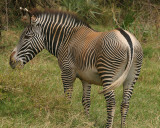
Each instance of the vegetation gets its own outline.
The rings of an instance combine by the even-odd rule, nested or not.
[[[0,45],[0,127],[4,128],[9,127],[17,128],[22,127],[27,127],[72,128],[104,128],[106,121],[106,104],[103,95],[99,95],[98,91],[102,90],[102,87],[92,85],[90,117],[87,117],[84,113],[81,102],[82,90],[81,82],[77,79],[74,85],[74,89],[72,101],[68,102],[65,98],[63,91],[63,88],[60,76],[60,70],[58,66],[56,58],[51,55],[45,50],[40,53],[21,70],[12,70],[9,65],[9,57],[11,52],[18,42],[21,33],[25,25],[17,20],[12,20],[17,16],[19,16],[15,19],[20,19],[20,14],[18,9],[24,1],[17,0],[15,4],[12,0],[8,0],[9,31],[6,31],[5,6],[0,5],[1,11],[2,31]],[[68,10],[76,12],[87,20],[95,30],[102,31],[107,31],[117,27],[121,27],[126,29],[133,33],[141,43],[143,48],[144,56],[143,64],[139,80],[138,81],[135,86],[134,92],[130,102],[130,109],[127,117],[126,126],[128,128],[158,128],[160,125],[160,80],[159,78],[160,74],[160,48],[159,25],[160,16],[159,14],[160,4],[158,0],[151,1],[147,0],[140,1],[136,0],[131,0],[131,2],[125,2],[125,0],[120,0],[117,2],[110,0],[105,1],[101,0],[94,1],[88,0],[79,0],[79,2],[75,3],[71,0],[53,0],[52,2],[49,0],[43,1],[45,0],[30,0],[25,4],[30,8],[36,6],[37,8],[54,7]],[[114,122],[114,128],[120,127],[120,106],[122,99],[122,86],[116,89],[116,112]],[[12,8],[14,3],[16,8]],[[6,3],[1,1],[0,1],[0,3]]]

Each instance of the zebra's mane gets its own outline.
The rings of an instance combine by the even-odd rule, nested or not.
[[[76,22],[80,22],[86,26],[90,28],[91,28],[89,24],[76,14],[77,13],[66,11],[58,10],[54,9],[50,9],[46,8],[46,9],[42,11],[43,10],[39,10],[35,8],[31,10],[31,13],[36,16],[40,16],[45,14],[50,15],[54,15],[52,14],[62,16],[63,15],[65,17],[70,16],[70,17],[75,19]]]

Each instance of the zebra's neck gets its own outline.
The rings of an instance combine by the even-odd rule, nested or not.
[[[70,14],[62,13],[58,14],[59,13],[55,14],[43,14],[40,19],[42,28],[45,38],[45,47],[49,52],[57,57],[58,50],[60,45],[64,43],[68,43],[68,41],[71,37],[74,29],[80,26],[86,26],[85,23],[80,20],[76,18],[72,15]]]

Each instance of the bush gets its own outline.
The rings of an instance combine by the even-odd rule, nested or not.
[[[9,21],[9,25],[12,26],[16,24],[19,24],[21,14],[20,13],[19,7],[21,6],[23,7],[27,7],[28,9],[36,7],[37,8],[58,8],[64,10],[72,11],[78,13],[78,15],[88,22],[88,23],[96,25],[106,25],[112,28],[120,27],[129,31],[135,34],[136,37],[142,42],[146,42],[148,41],[147,37],[152,37],[149,39],[154,39],[156,36],[158,41],[159,39],[159,29],[160,25],[159,21],[160,19],[159,12],[160,2],[157,0],[150,1],[146,0],[138,1],[140,0],[130,0],[132,1],[120,0],[117,1],[113,0],[77,0],[75,3],[75,0],[31,0],[27,1],[23,0],[5,0],[9,2],[7,2],[8,17]],[[5,29],[6,23],[6,9],[5,7],[6,3],[1,1],[0,2],[0,16],[2,23],[1,28]]]
[[[91,23],[99,23],[99,21],[96,17],[100,15],[102,15],[102,10],[100,6],[97,1],[93,0],[79,0],[75,2],[75,0],[62,0],[60,6],[61,4],[62,8],[64,8],[69,11],[72,11],[77,13],[87,21]]]

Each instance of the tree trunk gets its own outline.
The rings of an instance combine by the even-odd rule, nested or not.
[[[8,32],[8,4],[7,0],[5,0],[6,8],[5,6],[6,10],[6,29]]]

